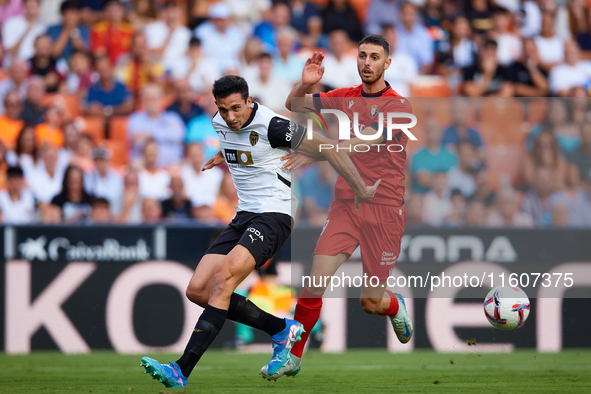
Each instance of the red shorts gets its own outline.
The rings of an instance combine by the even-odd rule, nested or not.
[[[401,239],[405,231],[406,217],[406,211],[404,206],[396,206],[368,203],[362,203],[359,211],[355,211],[355,204],[353,200],[340,200],[336,199],[332,204],[328,217],[318,241],[314,254],[334,256],[343,253],[351,255],[359,244],[361,253],[364,271],[369,276],[377,276],[382,283],[386,281],[400,253]]]

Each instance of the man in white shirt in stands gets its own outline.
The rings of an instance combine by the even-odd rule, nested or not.
[[[0,221],[7,224],[25,224],[33,222],[35,218],[35,202],[34,197],[31,191],[25,188],[24,175],[23,170],[19,167],[9,167],[6,174],[7,186],[5,190],[0,191]]]
[[[109,161],[110,157],[109,151],[103,148],[95,148],[92,153],[95,164],[95,170],[90,173],[86,173],[84,177],[84,185],[87,192],[95,197],[104,198],[109,201],[109,207],[112,214],[117,215],[121,213],[121,207],[123,191],[123,181],[121,176],[115,171],[111,169]]]
[[[538,49],[540,60],[540,65],[548,71],[557,64],[558,64],[564,61],[564,40],[555,34],[554,27],[555,16],[549,12],[545,12],[542,16],[541,31],[539,36],[535,37],[535,42]]]
[[[180,174],[184,184],[187,196],[195,206],[204,201],[215,201],[218,194],[223,177],[223,171],[216,167],[206,171],[201,171],[205,162],[202,148],[199,143],[195,142],[186,146],[186,161],[181,169]]]
[[[356,57],[348,53],[351,44],[347,32],[343,30],[335,30],[330,33],[329,40],[329,44],[331,52],[325,56],[323,63],[326,71],[323,78],[323,83],[333,89],[352,86],[361,83],[357,70],[357,61]],[[301,75],[301,66],[300,73]]]
[[[162,10],[163,20],[156,21],[151,23],[146,26],[145,31],[149,48],[155,51],[158,57],[167,70],[171,70],[175,65],[176,60],[181,57],[186,53],[192,33],[182,22],[182,13],[176,1],[166,1]]]
[[[16,58],[20,59],[27,60],[33,57],[35,53],[34,42],[37,36],[44,34],[47,27],[40,22],[39,17],[40,0],[24,0],[23,5],[25,14],[9,18],[2,26],[2,45],[6,53],[4,61],[4,66],[8,66],[11,60]]]
[[[290,92],[292,87],[290,83],[273,75],[273,63],[271,55],[264,53],[259,58],[259,73],[256,78],[248,80],[251,92],[253,98],[258,98],[262,103],[264,105],[275,111],[283,111],[284,107],[283,102]]]
[[[554,67],[549,74],[549,80],[551,92],[555,95],[566,97],[570,96],[570,91],[572,88],[582,86],[591,80],[591,61],[580,59],[580,50],[576,41],[566,42],[564,51],[565,55],[565,62]]]
[[[53,197],[61,192],[62,188],[62,181],[65,169],[58,165],[58,152],[56,148],[46,144],[42,149],[41,156],[41,161],[32,169],[25,174],[27,183],[32,190],[36,199],[42,208],[50,203]]]
[[[158,143],[153,139],[149,139],[144,145],[142,152],[143,154],[143,168],[138,171],[139,191],[140,198],[163,200],[170,196],[169,186],[170,182],[170,177],[169,173],[157,167],[158,157]]]
[[[385,25],[381,34],[388,42],[390,46],[390,56],[391,62],[389,68],[386,69],[384,75],[386,80],[397,93],[404,97],[410,96],[410,84],[419,74],[419,69],[417,64],[414,59],[405,53],[401,52],[396,49],[398,36],[397,38],[397,30],[391,25]]]

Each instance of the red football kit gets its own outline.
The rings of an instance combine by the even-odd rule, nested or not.
[[[373,185],[377,180],[382,179],[375,195],[368,203],[362,203],[359,211],[355,211],[355,196],[351,188],[342,177],[338,177],[335,188],[335,200],[332,205],[328,217],[314,253],[333,256],[342,253],[351,255],[359,244],[365,273],[379,278],[381,282],[385,282],[400,252],[400,242],[405,229],[406,215],[404,204],[404,171],[406,156],[407,135],[399,129],[392,129],[392,138],[377,146],[373,146],[366,152],[350,157],[366,185]],[[336,109],[347,113],[352,125],[354,113],[358,114],[359,128],[368,127],[378,130],[379,112],[383,113],[383,134],[386,135],[387,112],[412,113],[412,108],[408,100],[400,96],[387,83],[386,88],[378,93],[370,94],[363,92],[361,85],[333,90],[327,93],[314,93],[314,103],[318,113],[322,109]],[[409,119],[395,119],[394,123],[408,123]],[[356,137],[351,128],[351,139]]]

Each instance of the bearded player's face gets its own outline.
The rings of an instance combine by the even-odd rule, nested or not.
[[[252,102],[252,98],[249,96],[245,102],[240,93],[233,93],[224,98],[217,98],[216,103],[220,115],[231,130],[235,131],[240,130],[247,121],[251,112],[250,111]]]
[[[367,84],[372,84],[380,80],[383,76],[385,70],[389,64],[387,55],[383,47],[380,45],[365,43],[359,46],[357,60],[358,72],[363,82]]]

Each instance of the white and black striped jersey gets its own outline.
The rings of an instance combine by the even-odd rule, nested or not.
[[[305,128],[292,122],[287,118],[276,113],[264,106],[253,103],[251,116],[240,130],[234,131],[229,128],[218,112],[214,117],[212,122],[218,136],[222,153],[228,166],[238,193],[239,202],[238,211],[246,211],[255,213],[278,212],[291,215],[291,172],[281,168],[282,164],[280,158],[286,154],[286,149],[298,147],[305,136]]]

